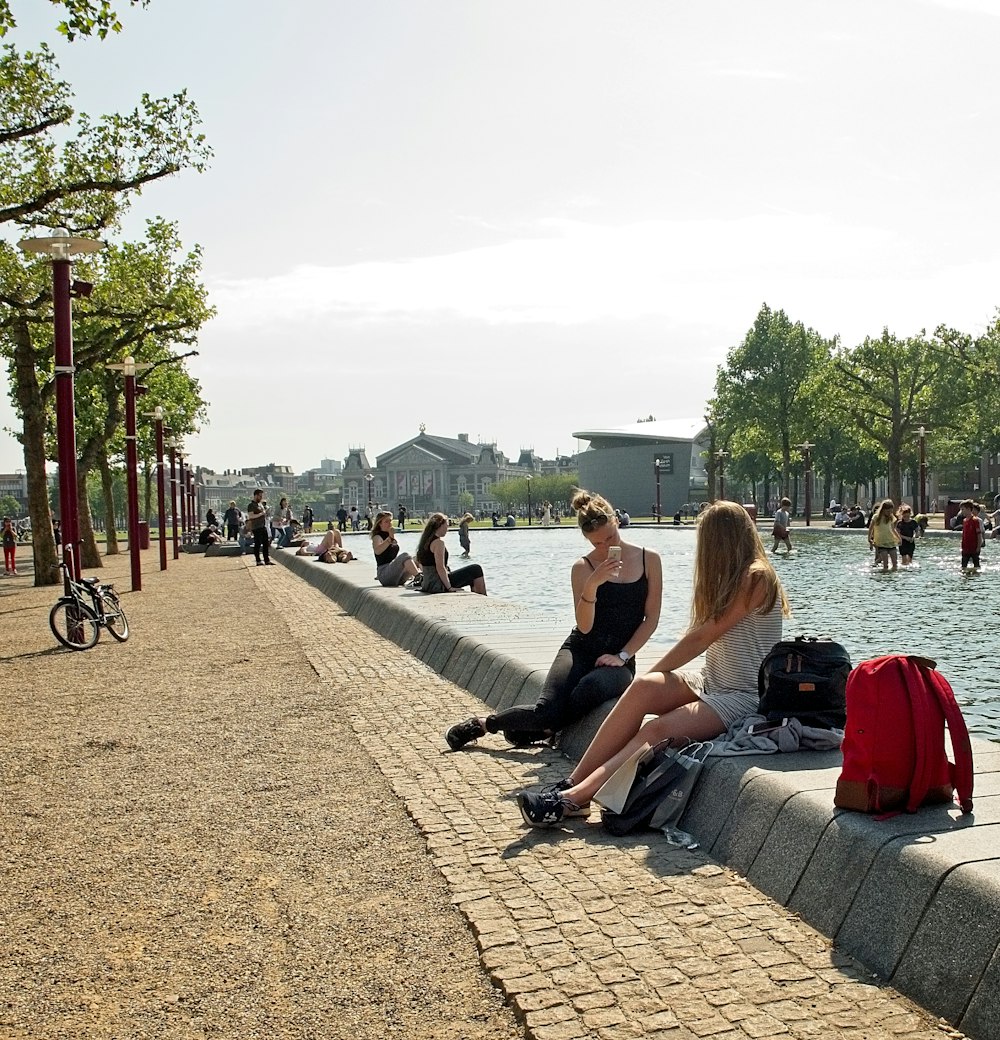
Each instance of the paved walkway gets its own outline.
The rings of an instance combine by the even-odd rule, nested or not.
[[[142,641],[153,638],[157,612],[174,612],[183,603],[191,626],[210,624],[215,653],[199,661],[179,660],[176,679],[196,687],[176,690],[198,710],[196,673],[211,685],[215,662],[245,663],[249,626],[273,618],[265,653],[280,652],[288,662],[306,657],[319,685],[300,706],[293,690],[267,690],[268,698],[288,697],[288,717],[297,721],[271,755],[289,755],[287,766],[274,762],[275,775],[310,769],[310,740],[327,747],[326,727],[336,728],[345,711],[356,738],[384,776],[383,798],[371,811],[405,813],[414,823],[478,945],[482,966],[537,1040],[646,1038],[734,1040],[786,1037],[802,1040],[926,1040],[960,1036],[890,989],[873,983],[859,967],[810,927],[698,852],[673,849],[654,833],[617,840],[605,836],[595,816],[553,831],[527,831],[510,794],[523,786],[556,779],[565,771],[565,760],[551,749],[511,749],[495,736],[458,755],[443,751],[442,729],[482,707],[471,696],[359,623],[281,566],[258,569],[247,559],[189,558],[149,583],[152,590],[133,598],[134,635],[128,646],[131,683],[145,682]],[[197,585],[245,567],[231,618],[199,614]],[[32,653],[41,680],[64,669],[68,654]],[[312,1016],[318,1028],[302,1032],[286,1021],[280,1035],[323,1037],[322,1016]],[[23,611],[4,595],[3,614],[34,623],[37,611]],[[353,773],[322,764],[329,784],[351,784]],[[318,998],[308,976],[296,990],[301,1005]],[[245,594],[257,588],[260,608],[248,615]],[[363,835],[364,816],[336,822]],[[200,738],[178,751],[189,763]],[[41,1036],[31,1029],[5,1034],[0,1013],[0,1035]],[[305,869],[308,860],[300,847],[294,869]],[[442,1026],[439,1036],[474,1035]],[[143,554],[145,568],[155,568],[155,552]],[[201,708],[209,714],[221,710],[216,699]]]
[[[869,983],[860,967],[831,949],[830,942],[736,876],[696,852],[673,849],[655,835],[613,840],[603,833],[596,816],[555,831],[529,831],[524,827],[510,793],[526,785],[555,780],[565,772],[565,761],[556,751],[510,749],[498,736],[485,738],[476,749],[454,754],[442,751],[445,725],[481,709],[479,702],[394,646],[348,619],[335,618],[340,610],[284,569],[255,569],[256,581],[299,622],[293,629],[310,634],[302,646],[320,676],[351,688],[351,725],[422,833],[477,941],[485,969],[523,1017],[536,1040],[572,1040],[584,1037],[744,1040],[768,1037],[920,1040],[961,1034],[940,1025],[894,991]]]

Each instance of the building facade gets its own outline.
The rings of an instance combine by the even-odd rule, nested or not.
[[[372,467],[363,447],[351,449],[343,469],[343,494],[346,507],[357,504],[363,513],[369,501],[374,509],[385,508],[395,513],[402,504],[411,517],[420,517],[436,511],[457,515],[464,509],[465,496],[471,495],[473,512],[489,513],[500,506],[492,490],[504,481],[542,473],[543,465],[530,450],[523,450],[515,464],[494,443],[480,444],[471,442],[467,434],[460,434],[455,439],[428,434],[423,426],[417,436],[379,455]]]
[[[603,495],[615,506],[635,515],[654,514],[658,501],[661,515],[671,516],[685,505],[706,499],[708,483],[703,454],[708,448],[708,430],[703,420],[655,420],[614,428],[585,430],[573,434],[575,438],[590,441],[589,448],[578,455],[576,459],[580,485]]]

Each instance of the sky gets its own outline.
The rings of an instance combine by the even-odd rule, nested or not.
[[[719,365],[746,334],[763,302],[850,347],[887,327],[901,337],[943,323],[975,334],[991,321],[1000,302],[1000,227],[996,187],[1000,153],[1000,4],[992,0],[698,0],[493,0],[151,0],[147,10],[118,7],[125,30],[114,39],[64,43],[55,35],[56,10],[35,0],[13,0],[19,26],[8,39],[24,48],[49,41],[84,113],[128,111],[144,91],[158,97],[186,88],[199,106],[214,158],[206,174],[185,173],[148,187],[130,214],[122,238],[136,237],[151,215],[178,221],[183,243],[204,247],[203,277],[219,315],[203,329],[191,370],[201,381],[210,421],[186,443],[194,464],[218,470],[275,462],[301,471],[364,446],[371,460],[420,431],[496,443],[509,457],[528,447],[545,458],[578,450],[573,431],[703,415]],[[24,467],[18,443],[0,432],[0,473]],[[0,428],[18,422],[4,399]]]

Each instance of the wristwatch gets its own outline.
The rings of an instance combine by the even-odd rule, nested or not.
[[[621,650],[618,654],[619,659],[624,663],[628,663],[630,656],[626,650]]]

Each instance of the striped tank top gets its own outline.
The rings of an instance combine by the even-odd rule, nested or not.
[[[765,613],[756,612],[749,614],[712,644],[706,651],[705,688],[714,691],[736,691],[756,694],[758,689],[758,672],[764,657],[781,638],[783,619],[780,595],[771,610]]]

